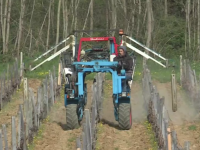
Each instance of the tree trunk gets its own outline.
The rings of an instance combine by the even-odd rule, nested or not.
[[[147,37],[146,46],[150,48],[151,44],[152,36],[152,0],[146,0],[147,14]],[[146,65],[146,60],[147,59],[143,58],[143,65]],[[146,53],[149,54],[149,52],[145,50]]]
[[[137,40],[139,35],[140,29],[140,25],[141,11],[141,7],[142,9],[141,5],[141,1],[139,0],[138,3],[138,7],[139,9],[137,19],[138,17],[137,25],[137,29],[136,36]]]
[[[59,0],[58,6],[57,19],[57,28],[56,41],[56,46],[58,44],[59,38],[59,33],[60,29],[59,31],[60,23],[60,10],[61,4],[61,0]],[[55,48],[54,53],[57,51],[57,48]]]
[[[191,22],[190,24],[190,0],[187,0],[187,28],[188,32],[187,30],[188,34],[188,48],[189,54],[191,51],[191,34],[190,30],[191,32],[190,26]]]
[[[8,44],[9,40],[10,28],[10,20],[11,8],[12,0],[9,0],[8,12],[7,23],[7,27],[6,40],[6,49],[5,50],[7,54],[8,51]]]
[[[6,24],[7,14],[7,10],[8,0],[5,1],[4,14],[3,13],[3,1],[1,0],[1,22],[2,32],[3,46],[3,54],[6,53]]]
[[[1,42],[2,34],[2,18],[3,20],[2,11],[2,7],[3,9],[2,4],[2,0],[0,0],[0,17],[1,15],[0,22],[0,40]]]
[[[111,6],[112,10],[111,8],[112,12],[112,22],[110,23],[112,23],[111,27],[113,28],[111,29],[116,29],[117,18],[116,9],[116,1],[115,0],[111,0]],[[113,32],[112,36],[114,36],[115,32]]]
[[[109,1],[106,0],[106,5],[107,3],[106,8],[106,28],[108,31],[109,27]],[[108,33],[107,31],[107,35],[108,37]]]
[[[149,47],[151,46],[151,42],[152,32],[152,10],[151,12],[152,8],[152,4],[151,6],[152,2],[152,0],[147,0],[147,37],[146,46]],[[148,54],[148,51],[145,52]]]
[[[131,32],[130,36],[132,37],[134,32],[135,22],[135,7],[136,9],[135,4],[135,0],[132,5],[133,9],[132,11],[132,15],[130,16],[132,16],[131,23],[131,31],[129,32]]]
[[[65,27],[66,25],[65,30],[65,39],[67,37],[69,33],[68,32],[68,28],[69,24],[68,19],[69,21],[68,15],[69,11],[68,7],[68,3],[69,2],[65,1]],[[66,46],[66,43],[65,44]]]
[[[198,14],[198,22],[197,35],[198,36],[197,39],[198,37],[197,41],[198,39],[197,43],[199,54],[199,58],[200,56],[200,1],[198,0],[198,12],[197,10]]]
[[[77,11],[79,3],[79,0],[76,0],[75,3],[75,12],[74,10],[75,16],[75,22],[74,25],[76,31],[77,29],[77,22],[78,18],[77,13],[79,11]]]
[[[127,18],[127,12],[126,1],[124,0],[122,0],[123,5],[124,17],[124,30],[127,34],[128,30],[128,24],[129,20]]]
[[[75,19],[75,15],[74,10],[75,12],[75,7],[74,0],[71,1],[71,7],[70,5],[72,18],[71,25],[71,29],[70,27],[71,31],[74,29],[74,27],[73,29],[74,25],[75,20],[74,22]]]
[[[51,14],[51,8],[52,0],[51,0],[49,4],[48,17],[48,24],[47,35],[46,46],[46,50],[48,50],[49,46],[49,40],[50,28]]]
[[[4,40],[5,34],[4,29],[3,16],[3,0],[0,1],[1,9],[0,8],[1,15],[0,13],[1,17],[1,30],[3,43],[4,44],[4,42],[5,38]],[[4,55],[4,45],[3,46],[3,51],[2,51]]]
[[[66,16],[65,11],[66,13],[65,8],[66,10],[65,2],[66,1],[62,0],[62,5],[63,19],[63,40],[65,38],[66,26],[66,21],[65,14]]]
[[[17,47],[17,54],[19,57],[19,53],[21,44],[22,39],[21,41],[22,37],[22,33],[23,23],[24,16],[25,6],[25,0],[21,0],[21,10],[19,24],[19,34],[17,40],[18,38]]]
[[[92,0],[91,1],[90,14],[90,30],[93,30],[93,7],[94,1]],[[90,33],[92,37],[93,33],[93,32]]]
[[[168,15],[168,8],[167,4],[168,2],[169,1],[165,0],[165,17],[169,16]]]
[[[32,30],[31,28],[30,35],[30,40],[29,47],[29,51],[28,55],[30,56],[30,55],[32,51],[31,52],[32,44]]]
[[[87,22],[90,10],[92,0],[91,0],[89,5],[88,10],[84,24],[83,29],[81,30],[85,30],[85,29]],[[83,32],[81,35],[82,38],[83,34]]]
[[[32,12],[31,10],[31,15],[30,19],[28,32],[26,37],[24,41],[24,48],[26,43],[26,42],[31,31],[32,27],[32,19],[35,7],[35,1],[37,0],[34,0],[33,3]]]

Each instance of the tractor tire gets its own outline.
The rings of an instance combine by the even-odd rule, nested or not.
[[[78,118],[77,113],[77,104],[69,104],[71,105],[67,105],[66,110],[66,119],[67,129],[72,129],[70,130],[78,128],[79,126]]]
[[[120,103],[119,106],[119,111],[118,109],[119,115],[119,127],[124,130],[129,130],[131,128],[132,124],[132,119],[131,104],[129,103]]]

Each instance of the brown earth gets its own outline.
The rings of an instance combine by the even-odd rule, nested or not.
[[[49,115],[49,121],[45,123],[44,124],[44,129],[41,136],[42,136],[42,138],[34,141],[34,149],[37,150],[69,150],[76,149],[76,138],[81,136],[82,128],[81,126],[79,129],[71,130],[67,130],[65,126],[66,124],[66,115],[65,117],[66,111],[64,106],[64,102],[63,98],[56,102],[56,104],[55,104],[50,114]],[[87,109],[91,107],[91,94],[92,82],[90,81],[87,82],[88,94],[88,100],[87,104],[85,108]]]
[[[105,92],[105,96],[103,104],[102,120],[102,124],[99,125],[99,129],[97,143],[97,149],[100,150],[147,150],[152,148],[152,146],[150,140],[151,140],[146,127],[144,123],[146,120],[146,112],[143,106],[144,104],[144,100],[143,100],[141,84],[136,82],[135,81],[132,85],[132,91],[131,96],[132,110],[133,124],[131,129],[129,130],[120,130],[118,126],[118,122],[115,121],[114,114],[112,98],[111,99],[112,93],[112,82],[108,82],[110,83],[106,84],[105,91],[110,91],[106,93]]]
[[[0,110],[0,126],[1,128],[2,124],[5,124],[7,128],[7,135],[8,139],[9,147],[11,146],[11,120],[12,116],[15,116],[16,120],[16,124],[18,119],[17,117],[19,108],[19,105],[23,103],[23,93],[22,89],[18,89],[13,95],[12,97],[11,95],[11,101],[6,104],[3,108],[1,112]],[[37,89],[37,85],[41,84],[40,83],[40,80],[35,79],[33,80],[34,79],[29,79],[28,81],[29,87],[33,88],[33,90],[35,90]]]
[[[198,119],[198,116],[190,98],[183,90],[182,91],[180,87],[177,83],[177,98],[178,108],[176,112],[173,112],[172,109],[171,89],[171,83],[160,83],[156,81],[154,81],[154,85],[155,85],[160,95],[165,97],[165,105],[168,112],[169,119],[171,128],[176,131],[178,140],[178,143],[183,146],[185,141],[190,141],[191,143],[191,150],[199,150],[200,148],[200,123]]]
[[[136,149],[143,150],[147,150],[151,147],[150,140],[149,136],[147,132],[147,128],[145,127],[144,122],[146,119],[144,113],[144,109],[140,106],[143,102],[141,87],[138,83],[133,84],[133,88],[136,90],[132,93],[132,97],[136,97],[132,102],[133,108],[135,108],[135,111],[133,111],[133,116],[134,122],[131,130],[125,131],[120,130],[117,123],[114,119],[112,99],[110,99],[112,94],[110,82],[106,83],[107,87],[105,90],[110,92],[105,95],[106,98],[103,104],[103,110],[102,114],[103,124],[98,124],[99,128],[97,144],[97,149],[107,150],[111,150],[117,148],[121,150],[129,149],[132,150]],[[82,126],[78,129],[74,130],[66,130],[65,127],[66,120],[65,115],[65,110],[63,100],[60,100],[52,110],[50,115],[50,120],[44,124],[44,129],[42,133],[42,138],[35,141],[34,144],[34,149],[36,150],[40,149],[41,150],[69,150],[76,148],[75,142],[76,138],[80,136],[82,131]],[[91,108],[91,99],[90,101],[91,94],[91,87],[92,83],[90,82],[88,85],[88,103],[86,108]],[[103,147],[98,147],[100,145]]]
[[[129,130],[123,131],[118,128],[118,124],[115,120],[114,115],[112,97],[111,99],[112,91],[111,83],[110,81],[106,84],[105,91],[109,91],[105,95],[103,104],[102,117],[102,122],[97,126],[99,127],[97,143],[97,149],[102,150],[112,149],[117,150],[147,150],[152,148],[150,136],[149,137],[147,129],[144,124],[146,117],[146,112],[143,106],[144,103],[142,95],[142,91],[141,84],[136,82],[133,83],[132,88],[131,101],[133,110],[132,114],[133,118],[133,127]],[[165,96],[165,104],[171,122],[171,126],[176,132],[178,137],[178,141],[182,146],[185,141],[191,141],[191,150],[200,150],[200,122],[196,120],[197,118],[194,108],[190,102],[188,96],[182,91],[177,84],[178,100],[178,108],[177,112],[172,112],[171,103],[171,83],[161,83],[154,81],[154,85],[156,85],[157,89],[161,96]],[[65,127],[66,120],[65,115],[65,110],[63,102],[63,99],[57,102],[49,115],[51,119],[44,124],[44,129],[42,133],[42,138],[35,140],[34,150],[53,150],[55,149],[60,150],[75,149],[76,147],[75,142],[76,138],[80,136],[82,131],[82,127],[78,129],[74,130],[66,130]],[[0,113],[0,124],[7,124],[8,139],[10,144],[11,138],[11,117],[16,116],[18,111],[18,107],[23,101],[23,96],[22,91],[19,90],[13,97],[10,103],[7,104]],[[41,80],[29,79],[29,87],[33,88],[35,94],[40,83]],[[88,85],[88,103],[86,108],[91,108],[91,87],[92,83],[90,82]]]
[[[38,89],[41,84],[41,80],[37,79],[28,79],[28,86],[34,90],[32,91],[36,94]]]

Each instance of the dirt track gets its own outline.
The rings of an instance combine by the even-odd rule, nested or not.
[[[132,114],[133,118],[133,125],[131,129],[127,131],[120,130],[117,123],[114,118],[113,104],[111,96],[112,96],[112,85],[110,81],[105,85],[107,85],[105,90],[106,92],[103,104],[102,115],[102,122],[98,125],[98,129],[97,150],[147,150],[152,148],[152,140],[144,123],[146,120],[146,115],[145,110],[143,106],[144,101],[143,101],[141,84],[136,82],[133,83],[132,88],[131,101],[133,110]],[[160,95],[165,97],[165,104],[168,111],[169,116],[172,122],[172,127],[177,133],[178,138],[178,142],[182,145],[187,140],[191,141],[192,150],[198,150],[200,147],[199,140],[199,135],[200,123],[193,123],[194,116],[194,111],[192,106],[187,103],[187,98],[178,86],[178,111],[174,113],[171,110],[171,98],[170,83],[164,83],[154,82],[157,88]],[[76,148],[75,142],[76,138],[80,136],[82,131],[82,127],[78,129],[74,130],[66,130],[65,125],[66,121],[65,114],[65,109],[62,98],[54,107],[50,115],[50,120],[44,124],[44,129],[42,132],[42,138],[38,138],[34,143],[35,147],[33,148],[36,150],[55,150],[53,149],[62,150],[70,150]],[[90,82],[88,86],[88,98],[90,97],[91,91],[90,91],[92,83]],[[91,104],[91,100],[89,98],[87,108],[90,108]],[[195,130],[189,129],[192,125],[196,126]]]
[[[170,124],[172,129],[174,129],[176,131],[178,139],[178,143],[183,146],[185,141],[190,141],[191,143],[191,150],[199,150],[200,148],[199,135],[200,135],[199,130],[200,132],[200,124],[198,120],[196,120],[197,118],[197,114],[192,104],[191,100],[187,94],[182,90],[181,89],[179,85],[177,83],[177,94],[178,110],[175,112],[172,111],[171,91],[171,83],[161,83],[154,81],[154,85],[156,85],[156,87],[161,96],[164,96],[165,98],[165,105],[168,112]]]
[[[42,138],[39,138],[34,141],[34,149],[37,150],[69,150],[76,149],[76,144],[75,142],[77,137],[80,137],[82,129],[82,127],[78,128],[80,129],[71,130],[67,130],[66,127],[66,111],[64,105],[64,101],[63,99],[59,99],[61,100],[57,101],[49,115],[49,119],[44,125],[44,129],[42,132]],[[90,100],[91,94],[91,88],[92,82],[88,82],[88,86],[87,84],[88,90],[88,99],[89,97],[87,104],[86,109],[91,107],[91,98]]]
[[[129,130],[120,130],[118,126],[118,122],[115,121],[114,114],[112,98],[111,99],[112,94],[111,81],[106,88],[107,89],[105,90],[110,92],[106,93],[103,105],[102,120],[102,124],[99,125],[99,129],[97,145],[97,149],[100,150],[108,150],[106,149],[113,150],[147,150],[151,148],[150,135],[149,137],[147,129],[144,124],[146,120],[146,116],[145,111],[143,106],[144,102],[142,95],[142,91],[141,84],[134,82],[132,86],[131,100],[132,106],[133,127]]]
[[[9,147],[11,146],[11,120],[12,116],[15,116],[16,120],[16,123],[18,118],[17,117],[19,106],[19,105],[23,103],[23,93],[22,89],[19,89],[12,97],[10,102],[8,102],[3,108],[1,112],[0,110],[0,126],[1,128],[2,124],[5,124],[7,128],[7,135],[8,139]],[[36,92],[41,82],[40,80],[34,79],[29,79],[28,82],[29,87],[33,89],[34,92]]]
[[[113,107],[112,98],[111,100],[112,93],[111,89],[106,95],[111,98],[106,98],[106,99],[103,105],[103,114],[104,124],[100,124],[99,129],[100,133],[103,128],[103,132],[98,134],[98,138],[97,147],[99,144],[103,146],[96,149],[107,150],[111,150],[117,148],[121,150],[126,149],[134,150],[135,149],[149,149],[150,147],[149,137],[147,134],[147,129],[144,124],[145,116],[141,110],[145,110],[140,106],[143,102],[140,84],[134,84],[133,87],[136,91],[131,94],[134,96],[136,101],[133,101],[133,107],[135,110],[133,114],[135,121],[131,130],[125,131],[119,130],[117,122],[114,120]],[[78,129],[74,130],[66,130],[65,127],[66,120],[65,117],[65,108],[63,104],[63,100],[60,100],[56,105],[49,116],[50,116],[50,120],[46,123],[42,134],[42,138],[34,141],[35,145],[34,149],[36,150],[40,149],[41,150],[70,150],[76,148],[75,142],[76,138],[81,135],[82,127]],[[91,83],[88,86],[88,97],[92,97],[90,95]],[[91,100],[89,99],[88,103],[86,108],[90,108],[91,104]]]

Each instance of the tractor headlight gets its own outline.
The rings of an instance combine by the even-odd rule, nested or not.
[[[125,97],[126,96],[126,92],[122,92],[122,96]]]
[[[74,94],[71,93],[70,96],[70,98],[74,98]]]

